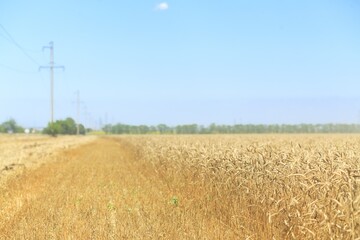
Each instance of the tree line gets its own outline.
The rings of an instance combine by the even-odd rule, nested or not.
[[[360,133],[360,124],[266,124],[245,124],[225,125],[211,124],[207,126],[195,124],[189,124],[173,126],[169,126],[165,124],[153,125],[131,125],[118,123],[114,125],[106,125],[101,129],[108,134],[240,134],[263,133]],[[71,118],[67,118],[64,120],[58,120],[53,123],[49,123],[47,127],[42,130],[42,133],[55,136],[58,135],[73,135],[77,134],[77,123]],[[0,133],[24,133],[24,128],[17,124],[14,119],[10,119],[0,124]],[[79,133],[83,135],[92,130],[91,129],[87,129],[81,124],[79,124]]]
[[[42,130],[42,133],[47,134],[54,136],[59,135],[73,135],[77,134],[77,123],[71,118],[67,118],[64,120],[58,120],[53,123],[49,123],[47,127]],[[17,124],[15,120],[14,119],[10,119],[0,124],[0,133],[24,133],[25,129]],[[86,131],[85,127],[81,124],[79,124],[79,133],[83,135],[87,132]]]
[[[169,126],[165,124],[153,125],[150,126],[146,125],[129,125],[120,123],[113,125],[105,125],[102,130],[109,134],[240,134],[263,133],[360,133],[360,124],[247,124],[223,125],[211,124],[207,126],[195,124],[190,124],[173,126]]]

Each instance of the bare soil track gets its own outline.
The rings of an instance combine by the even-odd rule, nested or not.
[[[152,166],[137,160],[135,156],[136,151],[125,140],[106,138],[100,139],[74,149],[65,150],[58,157],[58,161],[52,161],[9,180],[0,190],[0,239],[189,239],[198,239],[203,237],[212,230],[211,221],[206,225],[210,228],[205,230],[204,217],[200,222],[199,211],[188,211],[192,204],[180,206],[174,196],[176,189],[160,179],[156,174]],[[224,237],[213,232],[211,236],[215,238]]]

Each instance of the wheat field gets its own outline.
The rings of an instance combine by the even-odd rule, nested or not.
[[[241,135],[163,136],[134,136],[99,137],[80,141],[67,139],[75,146],[58,148],[53,154],[41,155],[33,153],[29,158],[25,156],[21,161],[25,162],[35,156],[41,156],[43,164],[28,170],[2,184],[0,190],[0,239],[7,239],[356,239],[360,237],[359,219],[360,203],[359,180],[360,135]],[[33,143],[16,141],[18,147]],[[19,151],[30,151],[30,147],[21,147]],[[59,138],[52,141],[60,143],[67,138]]]
[[[223,236],[257,239],[355,239],[360,237],[360,187],[360,136],[332,135],[309,136],[305,135],[251,135],[249,136],[211,136],[127,137],[126,139],[135,145],[141,160],[152,163],[158,175],[171,185],[176,185],[181,198],[186,199],[200,209],[207,218],[213,218],[227,229]]]

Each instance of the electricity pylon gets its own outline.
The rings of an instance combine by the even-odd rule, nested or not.
[[[44,69],[50,69],[50,90],[51,106],[51,123],[55,122],[54,121],[54,69],[56,68],[60,68],[64,70],[66,68],[63,66],[55,66],[54,63],[54,43],[51,41],[49,44],[49,46],[44,46],[43,49],[50,49],[50,61],[49,66],[41,66],[40,65],[39,70]]]

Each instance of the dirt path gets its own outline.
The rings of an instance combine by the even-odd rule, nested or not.
[[[193,212],[186,216],[186,209],[178,207],[177,199],[171,199],[175,191],[157,177],[150,166],[135,160],[133,148],[122,140],[108,139],[100,139],[79,148],[65,151],[58,161],[48,163],[34,170],[26,172],[16,178],[10,180],[4,188],[0,190],[0,239],[174,239],[201,236],[203,228]]]
[[[44,135],[29,135],[21,134],[8,135],[0,134],[0,187],[7,179],[15,174],[17,174],[25,169],[33,169],[38,167],[42,164],[46,163],[50,160],[56,159],[57,155],[65,150],[72,149],[95,140],[96,136],[59,136],[55,138]]]

